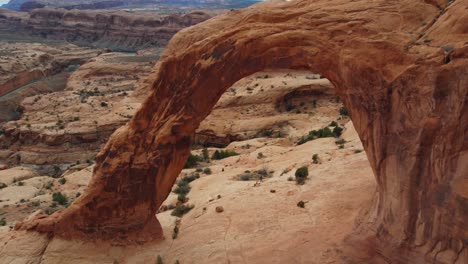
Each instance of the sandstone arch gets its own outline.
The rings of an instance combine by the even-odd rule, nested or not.
[[[362,219],[356,235],[368,239],[381,254],[398,263],[432,261],[463,263],[468,258],[467,245],[468,231],[465,225],[468,219],[467,168],[468,152],[468,102],[467,98],[468,78],[468,14],[458,11],[468,8],[468,0],[457,0],[448,7],[441,1],[342,1],[300,1],[289,2],[274,1],[227,14],[182,31],[174,37],[157,68],[151,92],[141,109],[127,125],[117,130],[98,156],[93,178],[87,192],[67,209],[48,217],[38,216],[19,225],[18,229],[34,229],[41,232],[49,232],[67,238],[114,239],[123,243],[140,242],[162,237],[161,228],[154,214],[169,192],[188,155],[195,129],[208,114],[222,93],[239,79],[265,68],[305,69],[322,74],[332,82],[348,109],[365,148],[378,185],[374,204]],[[431,39],[430,45],[414,45],[424,43],[420,33]]]

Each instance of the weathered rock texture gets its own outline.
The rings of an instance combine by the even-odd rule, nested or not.
[[[22,115],[20,119],[6,123],[1,127],[0,144],[0,162],[12,165],[20,163],[27,166],[36,167],[40,172],[50,174],[58,174],[57,167],[64,169],[72,164],[90,162],[112,133],[119,127],[125,124],[133,115],[144,99],[140,96],[134,96],[133,91],[136,87],[143,84],[145,79],[140,76],[147,76],[158,58],[156,54],[136,55],[121,53],[105,53],[90,60],[70,74],[69,78],[65,80],[63,91],[41,94],[25,98],[21,103]]]
[[[0,42],[0,107],[2,111],[0,113],[0,123],[14,119],[19,116],[18,107],[21,101],[27,96],[53,91],[64,90],[67,78],[71,73],[73,68],[76,68],[91,58],[101,54],[102,50],[80,47],[66,43],[52,43],[48,45],[36,43],[12,43]]]
[[[468,104],[466,99],[468,83],[468,13],[464,12],[468,6],[468,0],[456,0],[448,6],[442,1],[366,1],[317,1],[267,2],[244,10],[232,12],[183,31],[173,38],[158,69],[153,91],[133,119],[125,126],[117,130],[100,153],[88,191],[67,209],[48,217],[38,217],[18,225],[18,229],[30,229],[76,239],[91,238],[120,240],[125,242],[150,240],[162,237],[161,228],[154,214],[168,194],[188,155],[195,130],[211,110],[224,91],[241,78],[266,68],[307,69],[321,74],[331,81],[347,107],[367,154],[378,184],[373,205],[361,219],[355,238],[366,238],[370,248],[365,249],[394,263],[466,263],[468,230],[466,224],[468,217],[467,168],[468,146]]]
[[[10,10],[0,9],[0,22],[10,25],[3,30],[7,31],[11,28],[19,33],[45,38],[59,40],[64,40],[78,44],[99,47],[130,51],[154,47],[165,47],[174,34],[183,28],[193,25],[208,19],[212,16],[202,11],[196,11],[185,14],[173,14],[165,15],[148,12],[133,13],[121,11],[106,11],[51,9],[42,8],[31,11],[28,15],[19,15]]]

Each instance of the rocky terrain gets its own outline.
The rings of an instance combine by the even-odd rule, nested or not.
[[[148,78],[141,82],[128,75],[117,83],[133,80],[133,93],[127,97],[118,88],[106,89],[98,70],[85,64],[73,73],[67,86],[74,97],[61,94],[35,106],[33,97],[22,102],[26,111],[20,120],[9,123],[2,136],[9,162],[23,163],[29,156],[21,148],[32,149],[32,138],[64,146],[56,131],[63,130],[65,139],[86,124],[70,115],[70,109],[84,110],[113,123],[120,121],[106,116],[122,114],[122,126],[113,133],[93,161],[65,165],[49,176],[33,168],[3,166],[0,175],[4,180],[0,194],[4,232],[0,239],[1,262],[50,263],[238,263],[468,263],[467,165],[468,91],[467,0],[439,1],[298,0],[265,2],[243,10],[235,10],[181,31],[174,36],[153,70],[147,70]],[[28,133],[28,112],[37,117],[36,134]],[[112,53],[100,55],[95,61],[120,56]],[[91,82],[85,82],[86,76],[97,72]],[[38,110],[54,104],[53,112]],[[55,130],[50,138],[44,136],[48,130]],[[84,140],[80,137],[78,146],[82,150]],[[44,126],[48,119],[53,128]]]
[[[118,51],[134,51],[151,48],[164,48],[173,35],[181,29],[201,22],[211,17],[209,13],[201,11],[195,11],[185,14],[163,14],[151,12],[145,12],[107,11],[51,9],[42,8],[26,13],[17,12],[5,9],[0,9],[0,25],[8,25],[1,27],[0,35],[5,39],[16,40],[18,34],[39,39],[49,39],[66,41],[80,45],[111,49]]]
[[[68,76],[75,68],[103,52],[101,50],[79,47],[74,45],[62,43],[51,43],[47,44],[33,43],[18,43],[0,42],[0,106],[2,110],[0,113],[0,123],[17,118],[24,109],[18,108],[19,104],[25,97],[39,93],[63,90]]]
[[[133,90],[144,81],[144,76],[148,75],[159,55],[152,53],[138,54],[118,53],[105,53],[90,60],[78,68],[67,78],[63,91],[41,94],[26,98],[21,102],[22,115],[19,120],[6,123],[2,129],[0,159],[9,165],[20,164],[31,166],[44,173],[54,175],[73,164],[86,163],[91,163],[100,147],[114,130],[126,123],[132,116],[141,103],[142,99],[132,96]]]
[[[328,81],[313,73],[284,70],[261,72],[240,80],[221,97],[213,112],[208,116],[196,136],[206,140],[197,144],[222,145],[226,148],[206,148],[208,159],[197,162],[181,172],[179,181],[190,175],[200,177],[191,183],[191,190],[182,201],[175,192],[165,200],[158,215],[168,238],[162,243],[147,245],[136,252],[110,244],[99,244],[106,249],[91,255],[83,255],[79,252],[89,251],[92,244],[75,245],[66,251],[62,243],[47,245],[47,241],[40,237],[30,242],[22,242],[29,248],[47,248],[41,259],[47,263],[104,263],[116,261],[120,263],[153,262],[159,254],[168,264],[178,260],[184,263],[198,263],[205,260],[211,263],[236,262],[243,258],[251,262],[273,261],[278,258],[282,261],[292,258],[297,248],[289,254],[277,254],[264,237],[281,237],[285,241],[293,237],[298,241],[305,239],[308,233],[321,234],[327,243],[305,243],[303,247],[314,247],[310,255],[301,255],[299,261],[310,258],[325,260],[336,258],[338,253],[331,251],[322,256],[318,253],[338,243],[351,229],[360,204],[370,200],[375,183],[361,143],[348,117],[340,113],[342,105],[334,94],[334,89]],[[65,173],[43,175],[25,167],[14,167],[0,172],[5,187],[0,190],[0,208],[5,225],[2,229],[5,233],[14,227],[15,223],[40,209],[48,214],[64,208],[85,192],[93,170],[92,161],[80,161],[64,167]],[[84,79],[93,80],[88,86],[94,92],[94,85],[104,85],[90,75],[104,68],[118,76],[119,70],[103,63],[117,57],[112,53],[107,53],[80,67],[70,78],[66,91],[80,90]],[[96,116],[120,126],[119,120],[95,110],[89,111],[72,111],[62,104],[52,107],[57,113],[76,113],[81,117],[63,133],[71,135],[79,129],[85,129]],[[333,131],[337,125],[343,129],[341,137],[332,136],[303,143],[299,141],[312,130],[328,127]],[[28,159],[37,162],[53,156],[62,157],[73,153],[65,144],[50,146],[50,151],[62,151],[55,155],[50,153],[36,153]],[[33,98],[26,98],[24,115],[34,122],[33,128],[48,117],[38,110],[45,107],[30,108],[27,103]],[[35,263],[39,257],[20,250],[17,254],[4,247],[5,263],[13,259]],[[302,166],[310,167],[306,185],[296,185],[295,171]],[[174,207],[195,206],[190,212],[180,220],[171,214]],[[137,103],[142,98],[133,98],[136,94],[129,89],[123,101],[114,101],[113,105],[123,106],[130,101]],[[227,150],[239,154],[220,160],[215,159],[215,152]],[[45,101],[62,98],[62,102],[70,101],[65,91],[49,95]],[[192,152],[194,157],[203,157],[204,147],[196,145]],[[271,215],[281,212],[281,223],[276,219],[267,220],[263,215]],[[97,98],[108,101],[111,97],[106,91]],[[85,153],[85,145],[81,144],[82,149],[75,152],[76,157]],[[260,182],[258,176],[261,171],[267,172],[264,181]],[[223,135],[230,135],[231,140],[219,142]],[[8,123],[8,127],[14,127],[25,120]],[[209,129],[213,137],[206,137],[204,126]],[[305,209],[297,206],[301,200],[306,203]],[[27,128],[22,125],[19,133],[27,133]],[[328,217],[339,218],[329,225]],[[33,146],[24,145],[20,148],[33,150]],[[191,228],[198,223],[203,223],[204,227]],[[171,238],[177,225],[177,238]],[[309,216],[318,212],[321,216],[314,218]],[[226,238],[216,238],[211,234],[218,234]],[[44,151],[44,145],[34,149]],[[295,248],[296,242],[287,244]],[[250,204],[248,208],[240,200]],[[3,239],[9,240],[8,232]],[[344,209],[351,214],[342,214]],[[211,245],[208,251],[204,245]],[[92,131],[104,130],[100,127]],[[352,200],[342,198],[352,196]]]

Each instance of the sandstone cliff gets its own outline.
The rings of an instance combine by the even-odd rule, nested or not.
[[[448,4],[442,1],[342,1],[305,1],[276,1],[259,4],[251,8],[232,12],[184,30],[174,37],[157,67],[153,89],[140,109],[129,123],[116,131],[98,155],[94,173],[87,191],[68,208],[48,217],[38,215],[18,225],[18,229],[39,231],[70,239],[108,239],[125,243],[144,242],[162,237],[162,227],[154,215],[168,195],[189,154],[195,130],[210,112],[224,91],[241,78],[267,68],[305,69],[322,74],[336,87],[337,93],[346,105],[370,162],[377,184],[373,203],[359,219],[359,224],[350,240],[355,250],[346,253],[348,258],[357,258],[357,263],[383,261],[395,263],[465,263],[468,255],[467,204],[467,154],[468,105],[466,100],[468,84],[467,12],[468,0],[456,0]]]
[[[63,40],[81,45],[92,46],[117,50],[133,51],[148,48],[165,47],[174,34],[183,28],[196,24],[208,19],[211,15],[198,11],[182,14],[159,15],[151,12],[132,13],[123,11],[87,11],[58,9],[37,9],[26,15],[0,8],[0,24],[7,24],[7,27],[1,28],[3,32],[29,35],[48,39]]]

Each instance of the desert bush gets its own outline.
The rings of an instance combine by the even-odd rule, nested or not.
[[[222,150],[220,151],[217,150],[213,153],[212,158],[214,160],[220,160],[229,157],[239,155],[239,154],[234,151],[225,150],[227,151]]]
[[[190,154],[185,165],[185,168],[192,168],[198,165],[199,162],[203,161],[203,157],[196,155]]]
[[[305,208],[305,202],[301,200],[301,202],[300,200],[297,204],[297,206],[301,208]]]
[[[203,173],[208,174],[206,175],[212,174],[212,172],[210,168],[205,168],[203,171]]]
[[[69,202],[68,201],[67,197],[60,192],[55,192],[57,193],[53,193],[52,198],[53,201],[56,202],[61,205],[65,205]]]
[[[185,214],[187,213],[195,207],[193,205],[189,205],[187,206],[183,204],[181,205],[177,205],[173,211],[172,211],[171,215],[174,216],[181,217]]]
[[[303,166],[303,167],[298,168],[295,173],[296,183],[301,185],[305,183],[305,181],[308,176],[308,168],[307,166]]]
[[[337,137],[341,136],[343,130],[344,129],[338,126],[334,127],[334,128],[332,132],[333,133],[335,137]]]
[[[183,203],[187,201],[187,198],[185,193],[180,193],[182,194],[179,194],[177,198],[178,200],[179,201]]]
[[[338,125],[336,121],[333,121],[327,126],[332,127],[337,127]]]
[[[314,164],[318,164],[319,162],[319,158],[318,154],[314,154],[312,157],[313,162]]]
[[[58,180],[61,185],[62,183],[62,185],[66,183],[66,179],[65,178],[61,178]]]
[[[177,187],[175,188],[173,192],[177,194],[186,194],[190,192],[191,188],[188,181],[187,181],[182,180],[177,183]]]

